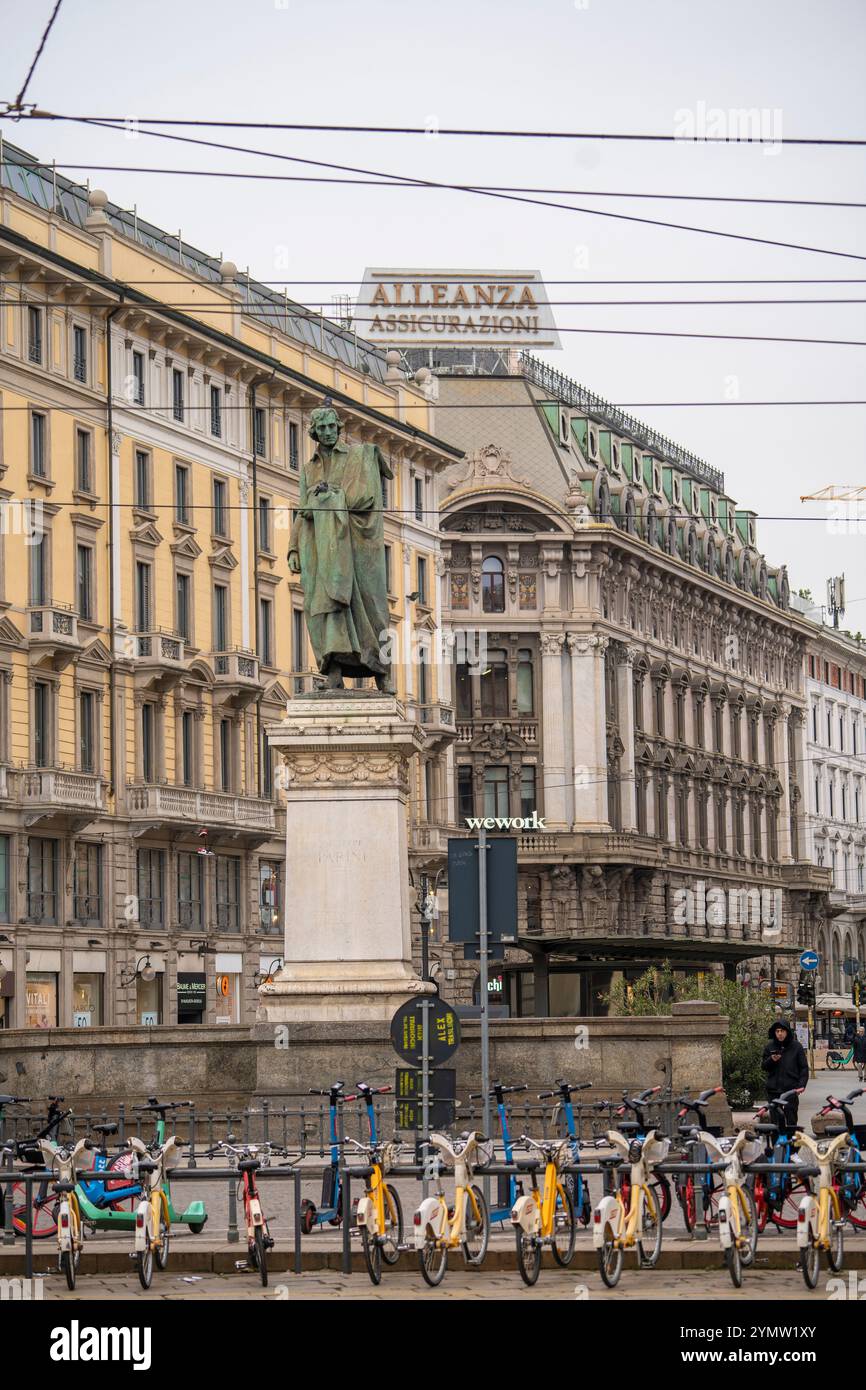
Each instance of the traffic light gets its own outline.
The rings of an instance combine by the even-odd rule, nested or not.
[[[861,982],[859,976],[855,976],[852,983],[852,1002],[855,1008],[859,1008],[861,1000]]]
[[[809,1007],[814,1007],[816,999],[815,983],[813,973],[801,970],[797,988],[797,1002],[802,1005]]]

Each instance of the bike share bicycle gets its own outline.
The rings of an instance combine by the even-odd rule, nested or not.
[[[224,1152],[230,1164],[235,1164],[240,1175],[239,1188],[243,1202],[248,1248],[247,1261],[236,1262],[236,1268],[250,1268],[258,1271],[262,1286],[268,1286],[267,1252],[275,1246],[263,1210],[256,1177],[261,1168],[269,1166],[271,1158],[276,1155],[287,1157],[287,1151],[270,1143],[234,1145],[231,1134],[227,1140],[221,1141],[205,1153],[205,1157],[212,1158]]]
[[[489,1216],[491,1223],[502,1224],[510,1223],[513,1206],[523,1191],[523,1186],[516,1174],[500,1174],[497,1179],[496,1203],[490,1208]],[[513,1142],[511,1138],[505,1096],[528,1091],[528,1085],[508,1086],[500,1082],[494,1082],[488,1095],[496,1104],[504,1153],[505,1162],[510,1165],[514,1163]],[[469,1101],[483,1099],[483,1093],[469,1093]]]
[[[759,1231],[763,1230],[768,1219],[781,1229],[795,1230],[798,1224],[800,1201],[811,1191],[805,1179],[788,1171],[766,1173],[761,1180],[756,1175],[755,1194]],[[764,1157],[771,1163],[789,1165],[796,1162],[794,1152],[794,1127],[789,1123],[786,1107],[788,1103],[797,1099],[805,1088],[793,1088],[756,1109],[750,1129],[764,1136],[766,1145]],[[772,1117],[769,1121],[763,1118],[768,1114]]]
[[[442,1134],[433,1132],[429,1138],[429,1148],[438,1151],[431,1176],[440,1183],[437,1194],[423,1200],[414,1217],[415,1244],[422,1276],[430,1286],[439,1285],[446,1274],[448,1251],[461,1248],[467,1266],[479,1267],[487,1254],[490,1232],[489,1214],[482,1189],[471,1181],[476,1163],[490,1161],[485,1148],[490,1142],[482,1135],[474,1131],[453,1140]],[[455,1184],[453,1205],[449,1206],[441,1182],[440,1158],[453,1167]]]
[[[826,1096],[826,1103],[816,1115],[822,1119],[836,1111],[842,1114],[845,1127],[827,1126],[824,1131],[827,1137],[835,1137],[844,1130],[848,1135],[849,1145],[842,1155],[842,1163],[863,1163],[866,1149],[866,1125],[854,1123],[851,1108],[854,1101],[866,1093],[866,1088],[857,1087],[844,1097]],[[848,1221],[857,1229],[866,1229],[866,1175],[856,1170],[841,1170],[837,1185],[839,1199]]]
[[[397,1189],[386,1181],[386,1175],[393,1167],[401,1151],[399,1143],[384,1143],[379,1140],[375,1112],[375,1096],[392,1093],[390,1085],[375,1089],[362,1082],[357,1082],[357,1094],[344,1097],[348,1101],[360,1098],[365,1102],[370,1141],[366,1143],[347,1138],[343,1141],[366,1156],[366,1166],[347,1170],[353,1176],[362,1176],[365,1180],[365,1195],[358,1200],[355,1212],[355,1229],[360,1234],[366,1269],[374,1285],[381,1283],[382,1262],[392,1266],[397,1263],[404,1238],[402,1207]]]
[[[572,1094],[592,1088],[592,1082],[581,1083],[573,1085],[559,1078],[554,1084],[555,1089],[538,1095],[539,1100],[558,1098],[553,1114],[553,1123],[557,1122],[559,1114],[563,1116],[570,1143],[570,1167],[576,1167],[580,1161],[580,1144],[572,1098]],[[581,1173],[566,1172],[563,1176],[563,1184],[570,1197],[576,1219],[585,1227],[589,1225],[592,1215],[591,1197],[588,1183]]]
[[[628,1132],[608,1131],[605,1144],[615,1150],[613,1158],[600,1160],[601,1165],[612,1171],[624,1163],[629,1167],[629,1181],[620,1183],[615,1195],[605,1195],[593,1212],[593,1244],[597,1254],[599,1270],[604,1284],[613,1289],[621,1277],[625,1249],[635,1248],[641,1269],[656,1266],[661,1253],[663,1219],[660,1208],[657,1167],[667,1156],[671,1140],[655,1129],[634,1134],[630,1123]]]
[[[699,1177],[701,1184],[704,1222],[708,1229],[716,1225],[718,1218],[718,1202],[725,1185],[716,1181],[712,1168],[708,1167],[703,1174],[676,1175],[675,1190],[682,1212],[685,1226],[689,1233],[694,1231],[697,1219],[696,1185],[695,1178]],[[721,1128],[708,1124],[706,1111],[712,1097],[723,1093],[724,1087],[717,1086],[703,1091],[693,1099],[686,1094],[676,1098],[674,1102],[682,1107],[677,1113],[678,1131],[683,1139],[695,1138],[696,1129],[715,1137],[721,1136]],[[697,1119],[697,1126],[686,1121],[686,1117],[692,1111]],[[695,1154],[696,1162],[700,1154]]]
[[[646,1121],[645,1110],[660,1097],[661,1085],[644,1089],[638,1096],[624,1100],[614,1111],[614,1116],[618,1118],[630,1110],[635,1116],[635,1120],[620,1120],[618,1133],[642,1141],[655,1129]],[[664,1174],[654,1174],[651,1179],[655,1203],[659,1211],[661,1222],[665,1221],[670,1213],[672,1201],[670,1183]],[[619,1187],[627,1210],[629,1205],[629,1195],[630,1171],[626,1171],[619,1174]],[[608,1165],[605,1174],[605,1194],[612,1195],[611,1188],[614,1178],[614,1169]]]
[[[44,1179],[38,1187],[16,1182],[11,1187],[13,1229],[20,1234],[25,1234],[28,1201],[32,1208],[31,1222],[33,1239],[43,1239],[54,1235],[57,1229],[56,1216],[57,1201],[48,1181]],[[63,1096],[49,1096],[46,1123],[33,1138],[10,1141],[5,1150],[29,1167],[24,1170],[32,1172],[44,1166],[40,1143],[44,1138],[61,1143],[61,1130],[66,1130],[62,1139],[68,1143],[74,1142],[74,1128],[71,1109],[61,1110],[64,1100]],[[0,1122],[7,1105],[29,1103],[29,1098],[2,1095],[0,1099]],[[5,1199],[0,1205],[0,1229],[5,1223]]]
[[[567,1267],[573,1258],[576,1234],[575,1215],[571,1196],[564,1184],[562,1171],[571,1161],[571,1138],[567,1135],[552,1141],[536,1141],[525,1135],[521,1137],[521,1143],[536,1150],[539,1157],[518,1160],[518,1170],[530,1173],[531,1192],[518,1198],[511,1215],[516,1241],[518,1269],[524,1282],[531,1287],[536,1283],[540,1271],[543,1247],[549,1247],[556,1263],[561,1267]],[[544,1166],[543,1186],[539,1188],[537,1174],[540,1166]]]

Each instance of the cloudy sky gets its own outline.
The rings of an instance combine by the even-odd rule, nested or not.
[[[307,303],[355,289],[365,265],[541,269],[556,300],[866,299],[866,209],[589,196],[601,192],[866,202],[865,150],[813,146],[776,148],[223,130],[173,131],[255,150],[244,154],[64,122],[2,122],[3,135],[45,160],[91,167],[67,171],[210,253],[226,255],[260,279],[322,282],[289,290]],[[762,111],[767,133],[789,137],[866,138],[866,9],[861,0],[732,0],[713,6],[688,0],[496,0],[411,6],[391,0],[149,0],[148,6],[120,7],[109,0],[65,0],[26,97],[63,115],[215,119],[668,134],[693,128],[748,107]],[[809,587],[820,602],[828,575],[845,570],[850,602],[845,626],[866,632],[866,503],[846,528],[825,521],[822,507],[798,499],[829,483],[866,483],[866,406],[676,408],[653,401],[866,400],[866,347],[640,336],[647,333],[709,333],[815,339],[866,340],[864,304],[558,304],[560,329],[634,330],[626,335],[564,331],[555,365],[615,402],[634,404],[636,413],[724,471],[729,493],[761,514],[758,543],[773,563],[788,562],[793,588]],[[326,176],[330,171],[268,158],[265,152],[444,182],[573,190],[573,195],[543,195],[568,204],[847,253],[819,254],[449,191],[99,171],[98,165]],[[19,90],[54,1],[35,0],[24,10],[1,0],[7,13],[0,64],[0,99],[12,100]],[[863,279],[861,284],[597,285],[592,280]]]

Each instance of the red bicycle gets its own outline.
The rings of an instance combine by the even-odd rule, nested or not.
[[[226,1155],[230,1164],[236,1166],[241,1176],[238,1186],[238,1197],[242,1195],[248,1246],[248,1257],[246,1262],[239,1262],[237,1268],[252,1268],[258,1271],[262,1285],[268,1285],[267,1253],[274,1245],[263,1210],[256,1182],[256,1174],[263,1167],[268,1166],[272,1155],[285,1156],[287,1151],[266,1143],[260,1145],[248,1144],[236,1146],[227,1140],[219,1143],[206,1153],[206,1157],[213,1157],[221,1153]]]

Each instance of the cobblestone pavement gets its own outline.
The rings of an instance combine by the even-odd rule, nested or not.
[[[381,1286],[375,1287],[364,1274],[345,1276],[331,1271],[297,1277],[276,1275],[265,1290],[251,1274],[206,1275],[191,1283],[176,1275],[155,1273],[151,1290],[143,1292],[135,1275],[81,1277],[74,1293],[57,1277],[46,1280],[44,1301],[134,1301],[143,1304],[156,1300],[248,1300],[280,1302],[351,1300],[492,1300],[592,1302],[629,1299],[657,1301],[704,1300],[761,1304],[777,1301],[827,1301],[827,1276],[823,1275],[817,1291],[809,1293],[797,1271],[747,1271],[742,1290],[734,1289],[725,1271],[675,1272],[626,1270],[617,1289],[608,1291],[594,1273],[544,1270],[535,1288],[524,1288],[517,1273],[469,1273],[458,1266],[448,1272],[439,1289],[426,1289],[419,1275],[403,1272],[384,1275]]]

